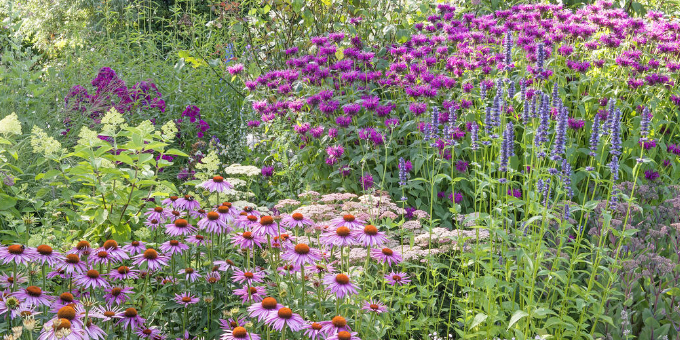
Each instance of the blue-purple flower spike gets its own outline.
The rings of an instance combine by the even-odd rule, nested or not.
[[[473,151],[474,151],[478,150],[479,146],[478,141],[478,136],[479,126],[474,122],[473,122],[470,128],[471,138],[471,147]]]
[[[514,148],[514,126],[512,122],[508,122],[505,130],[503,134],[503,140],[501,145],[500,156],[500,164],[499,171],[507,171],[508,164],[509,158],[514,152],[512,149]]]
[[[553,152],[551,158],[556,161],[561,160],[561,155],[565,153],[566,139],[566,132],[568,121],[568,115],[567,111],[565,107],[558,107],[559,115],[557,120]]]
[[[403,157],[402,156],[399,160],[398,166],[399,172],[398,174],[399,178],[399,184],[400,186],[404,186],[407,184],[408,176],[406,165],[406,163]]]
[[[620,155],[621,153],[622,144],[620,126],[620,121],[622,113],[621,113],[620,109],[616,109],[614,116],[612,120],[610,129],[611,133],[611,148],[610,152],[614,155]]]
[[[647,137],[649,133],[649,127],[650,123],[651,115],[650,111],[648,107],[646,107],[643,109],[640,126],[640,130],[641,140],[643,141],[647,141]]]
[[[600,127],[600,120],[599,115],[596,114],[594,118],[592,126],[592,130],[590,138],[590,151],[589,156],[594,157],[598,148],[599,141],[600,135],[599,137]]]

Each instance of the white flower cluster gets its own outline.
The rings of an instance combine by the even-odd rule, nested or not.
[[[253,166],[246,166],[239,164],[232,164],[224,168],[224,173],[228,175],[238,175],[253,176],[257,176],[261,174],[261,169],[257,167]]]
[[[35,125],[32,129],[31,134],[30,142],[34,153],[41,153],[47,156],[51,156],[56,155],[61,152],[62,148],[61,144],[54,138],[49,136],[45,131]]]
[[[21,124],[18,119],[17,115],[14,112],[0,120],[0,134],[5,135],[13,135],[11,134],[21,135],[22,131],[21,130]]]

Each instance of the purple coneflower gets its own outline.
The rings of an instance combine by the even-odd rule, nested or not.
[[[321,260],[320,250],[310,247],[306,244],[302,243],[298,243],[296,246],[291,249],[289,249],[281,255],[281,258],[287,261],[289,261],[294,265],[300,267],[306,264],[313,264],[317,261]]]
[[[150,339],[154,340],[158,338],[161,338],[161,331],[152,327],[139,327],[135,333],[139,338],[144,339]]]
[[[218,320],[220,324],[220,328],[225,331],[234,329],[237,327],[243,327],[247,322],[245,318],[241,318],[233,319],[235,318],[231,318],[228,320],[220,319]]]
[[[97,270],[91,269],[84,273],[77,276],[75,280],[75,284],[80,285],[83,289],[94,288],[108,288],[109,284],[100,274]]]
[[[183,195],[185,196],[181,197],[176,201],[175,206],[176,209],[184,210],[189,211],[193,211],[199,209],[200,209],[200,203],[194,199],[194,197],[190,195]]]
[[[87,318],[83,328],[86,334],[85,338],[87,338],[90,340],[106,340],[107,336],[106,332],[101,328],[95,324],[93,323],[91,318]]]
[[[14,293],[11,295],[23,301],[24,304],[36,306],[44,305],[45,306],[49,306],[54,298],[54,297],[48,295],[49,293],[36,286],[29,286]]]
[[[253,340],[259,340],[261,339],[259,335],[249,332],[243,327],[237,327],[232,330],[228,330],[221,336],[220,340],[238,340],[242,339]]]
[[[34,260],[43,265],[47,264],[51,267],[53,267],[60,262],[60,253],[54,251],[53,248],[47,245],[39,245],[35,250],[33,258]]]
[[[193,244],[197,246],[203,246],[208,244],[211,243],[211,240],[206,239],[206,237],[202,235],[198,234],[194,235],[192,235],[185,239],[186,242]]]
[[[335,246],[340,247],[353,245],[357,243],[353,235],[351,230],[346,226],[341,226],[335,229],[337,230],[327,232],[321,235],[320,242],[325,245]]]
[[[63,269],[66,274],[74,274],[81,273],[87,270],[87,268],[84,261],[81,261],[79,255],[75,254],[67,254],[65,258]]]
[[[333,218],[329,223],[330,226],[335,228],[345,226],[353,230],[359,230],[363,229],[367,222],[362,220],[356,219],[355,215],[347,214],[341,217]]]
[[[364,246],[369,247],[379,246],[386,242],[387,238],[383,232],[379,232],[376,226],[368,224],[361,231],[357,230],[353,231],[352,232],[357,242]]]
[[[207,213],[206,210],[202,209],[198,209],[196,210],[190,210],[189,213],[190,217],[195,219],[199,219],[199,220],[207,217]]]
[[[279,231],[284,232],[278,225],[271,216],[261,216],[259,222],[253,225],[253,233],[260,236],[267,236],[265,235],[275,236],[279,235]]]
[[[287,307],[282,307],[276,312],[271,312],[265,320],[265,324],[272,326],[273,329],[280,331],[287,326],[294,332],[299,330],[303,328],[305,322],[300,315],[293,313],[291,309]]]
[[[146,262],[148,270],[155,271],[159,270],[163,267],[168,265],[167,259],[168,260],[167,256],[161,255],[155,250],[150,248],[143,253],[136,256],[133,264],[138,266]]]
[[[171,240],[162,244],[159,249],[164,253],[166,253],[170,255],[171,256],[175,254],[182,254],[184,251],[189,249],[189,246],[176,240]]]
[[[234,262],[228,259],[226,260],[218,260],[213,262],[214,265],[218,266],[218,270],[223,271],[228,271],[228,270],[236,268]]]
[[[389,266],[402,262],[402,258],[400,254],[392,249],[386,248],[380,249],[371,249],[371,256],[375,259],[380,263],[386,264]]]
[[[254,283],[258,283],[263,281],[264,274],[262,272],[254,271],[243,271],[239,269],[235,269],[232,277],[234,282],[240,283],[244,283],[248,285],[253,285]]]
[[[242,232],[244,233],[234,235],[232,238],[232,244],[239,246],[241,248],[252,249],[256,246],[261,249],[261,244],[266,241],[264,238],[249,231]]]
[[[231,191],[233,187],[229,182],[225,181],[222,176],[214,176],[213,178],[202,183],[199,186],[204,188],[210,192],[227,193]]]
[[[122,247],[123,250],[127,252],[131,255],[136,255],[144,252],[146,249],[145,243],[140,241],[132,241],[131,243]]]
[[[398,272],[392,272],[392,273],[385,275],[385,279],[387,280],[388,284],[395,286],[396,285],[403,285],[407,284],[411,281],[409,277],[406,273]]]
[[[200,229],[205,230],[209,233],[214,234],[220,234],[227,228],[226,223],[226,219],[220,219],[220,213],[213,211],[207,213],[206,217],[200,220],[197,224]]]
[[[323,327],[321,323],[314,322],[308,324],[303,327],[305,336],[312,340],[321,340],[325,339],[325,333],[321,331]]]
[[[73,294],[69,292],[65,292],[61,294],[55,299],[50,307],[51,311],[55,313],[60,309],[65,306],[70,305],[76,303],[77,305],[78,301],[75,298]]]
[[[99,251],[95,251],[95,253],[88,257],[88,263],[91,265],[106,265],[111,264],[117,262],[110,253],[104,250],[97,250]]]
[[[136,329],[143,326],[145,320],[138,315],[138,311],[134,308],[130,307],[130,308],[125,309],[120,320],[115,325],[122,325],[122,327],[125,331],[129,328]]]
[[[341,299],[348,295],[358,294],[357,288],[354,284],[350,282],[349,276],[341,273],[336,275],[332,274],[326,275],[323,281],[326,286],[326,290],[330,291],[337,296],[336,297]]]
[[[279,304],[275,298],[271,297],[265,297],[261,302],[253,304],[247,309],[251,318],[257,318],[259,322],[266,320],[267,316],[271,313],[283,308],[283,305]]]
[[[27,282],[27,278],[20,273],[16,273],[16,276],[8,275],[4,273],[0,275],[0,288],[8,288],[12,286],[14,284],[21,284]]]
[[[103,251],[101,250],[107,251],[110,255],[113,261],[118,262],[129,259],[128,255],[123,249],[119,247],[118,243],[114,240],[106,240],[103,244],[97,251]]]
[[[265,295],[266,295],[266,291],[265,287],[257,286],[243,286],[243,288],[234,290],[234,294],[242,298],[242,303],[251,302],[261,302]]]
[[[110,305],[116,304],[120,305],[126,302],[129,298],[129,294],[133,293],[133,287],[122,286],[124,287],[114,287],[104,290],[108,293],[104,297],[105,301]]]
[[[189,224],[187,220],[181,218],[174,221],[174,223],[166,224],[166,233],[171,236],[179,236],[192,234],[196,232],[197,228]]]
[[[177,196],[171,196],[161,202],[161,204],[167,207],[174,209],[176,208],[176,201],[180,198]]]
[[[174,299],[178,304],[183,305],[185,306],[183,307],[188,307],[189,305],[198,303],[199,299],[193,296],[192,294],[188,293],[183,293],[181,294],[176,294],[174,298]]]
[[[359,334],[356,332],[341,331],[336,334],[330,336],[325,339],[328,340],[361,340],[357,335]]]
[[[161,223],[159,220],[155,219],[151,219],[144,222],[145,227],[146,226],[152,231],[154,231],[159,227]]]
[[[198,280],[198,279],[202,277],[195,269],[189,267],[179,271],[178,274],[183,274],[185,275],[185,279],[189,282],[194,282]]]
[[[161,207],[153,207],[143,214],[147,216],[147,220],[156,220],[160,223],[164,222],[169,219],[172,215],[171,212],[173,210]]]
[[[329,336],[336,334],[343,331],[348,332],[352,332],[348,325],[347,321],[344,317],[340,316],[335,316],[329,321],[323,321],[319,323],[322,325],[322,332]]]
[[[364,310],[378,314],[384,313],[388,310],[387,306],[377,301],[365,301],[364,306],[363,304],[362,310]]]
[[[281,221],[281,224],[287,226],[291,228],[302,228],[306,226],[315,226],[315,222],[308,218],[303,216],[303,214],[299,213],[292,213],[294,214],[284,216]]]
[[[14,244],[7,247],[0,248],[0,260],[4,264],[13,263],[17,265],[27,265],[31,262],[34,255],[34,250],[18,244]]]
[[[102,306],[97,306],[89,313],[94,317],[100,318],[103,321],[109,321],[115,319],[121,319],[123,316],[123,311],[122,307],[113,306],[109,305]]]

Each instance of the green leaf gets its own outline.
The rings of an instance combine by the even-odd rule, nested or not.
[[[0,210],[7,210],[14,207],[17,201],[17,199],[13,197],[6,194],[0,193]]]
[[[189,156],[185,153],[177,149],[172,148],[164,152],[164,154],[169,155],[175,155],[180,156],[187,157]]]
[[[478,313],[474,318],[474,319],[470,327],[470,328],[474,328],[476,327],[483,322],[488,318],[488,315],[482,313]]]
[[[516,310],[511,317],[509,325],[507,329],[509,330],[512,326],[522,318],[527,316],[530,315],[522,310]]]

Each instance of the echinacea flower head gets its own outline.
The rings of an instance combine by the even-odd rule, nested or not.
[[[107,251],[110,255],[113,261],[118,262],[129,259],[128,255],[123,249],[119,247],[118,243],[114,240],[106,240],[102,245],[97,251],[103,251],[101,250]]]
[[[400,254],[396,251],[389,248],[384,248],[380,249],[371,249],[371,256],[375,259],[380,263],[386,264],[390,266],[398,264],[402,262],[402,258]]]
[[[33,249],[24,246],[19,244],[14,244],[7,247],[0,248],[0,260],[3,264],[7,264],[12,263],[18,265],[28,265],[32,260],[33,254]]]
[[[371,247],[380,246],[386,242],[387,238],[384,232],[379,232],[376,226],[368,224],[361,230],[356,230],[352,231],[353,235],[357,242],[367,247]]]
[[[16,276],[12,275],[8,275],[4,273],[0,274],[0,288],[8,288],[12,287],[12,285],[16,284],[20,284],[24,283],[28,281],[28,279],[19,272],[18,273],[17,271]]]
[[[256,318],[260,321],[264,321],[269,314],[278,310],[284,307],[283,305],[279,304],[275,298],[271,297],[265,297],[261,302],[255,303],[247,308],[250,318]]]
[[[345,226],[353,230],[359,230],[363,229],[367,222],[356,218],[355,215],[347,214],[340,217],[335,218],[330,221],[329,226],[337,228],[343,226]]]
[[[248,285],[252,285],[255,283],[262,282],[264,277],[264,273],[257,271],[243,271],[239,269],[235,270],[232,278],[234,282],[247,284]]]
[[[236,268],[235,263],[232,261],[228,259],[224,260],[218,260],[213,262],[214,265],[218,266],[218,270],[221,271],[225,271]]]
[[[44,324],[42,333],[38,339],[41,340],[81,340],[85,338],[85,331],[71,320],[63,318],[54,318]]]
[[[161,331],[153,327],[141,327],[136,330],[135,334],[141,339],[149,339],[154,340],[161,335]]]
[[[185,251],[189,249],[189,246],[177,240],[169,240],[162,244],[161,245],[159,249],[164,253],[166,253],[170,255],[171,256],[175,254],[181,254]]]
[[[135,256],[134,265],[138,266],[142,264],[146,264],[149,271],[155,271],[159,270],[163,267],[168,266],[168,260],[167,256],[161,255],[154,249],[150,248],[143,253]]]
[[[404,285],[410,283],[410,278],[406,273],[398,272],[392,272],[386,275],[385,274],[385,278],[389,284],[393,286],[398,285]]]
[[[185,306],[183,307],[187,307],[190,305],[195,304],[199,302],[199,299],[189,293],[183,293],[181,294],[176,294],[174,299],[178,304],[183,305]]]
[[[242,318],[231,318],[228,320],[220,319],[218,320],[220,324],[220,328],[225,331],[229,330],[233,330],[237,327],[244,327],[246,323],[246,319]]]
[[[133,256],[142,253],[146,250],[146,246],[144,242],[138,241],[131,241],[131,243],[122,247],[124,251],[128,252],[128,254]]]
[[[84,289],[95,288],[108,288],[109,284],[100,274],[97,270],[91,269],[86,272],[77,276],[74,283]]]
[[[263,298],[266,294],[266,290],[265,287],[257,286],[244,286],[243,288],[234,290],[234,294],[242,298],[242,303],[251,302],[261,302]]]
[[[35,250],[33,258],[34,260],[43,265],[47,264],[51,267],[53,267],[60,262],[60,253],[54,251],[52,247],[48,245],[39,245]]]
[[[182,197],[178,198],[178,199],[175,204],[175,209],[189,211],[194,211],[198,209],[200,209],[200,202],[196,201],[194,197],[190,195],[185,195]]]
[[[134,308],[131,307],[124,310],[120,319],[115,325],[121,325],[124,330],[127,330],[128,328],[135,329],[142,327],[145,321],[140,315],[139,317],[138,311]]]
[[[63,266],[64,272],[67,274],[78,274],[83,272],[87,270],[85,262],[80,260],[80,256],[77,254],[67,254],[64,261]]]
[[[306,226],[313,226],[316,224],[312,220],[304,216],[300,213],[292,213],[294,214],[284,216],[282,220],[281,219],[281,224],[291,228],[303,228]]]
[[[309,247],[309,245],[303,243],[299,243],[293,247],[282,254],[281,258],[292,263],[294,265],[300,267],[306,264],[313,264],[321,259],[320,250]]]
[[[78,302],[73,294],[69,292],[65,292],[57,296],[55,300],[50,307],[51,311],[55,313],[59,311],[62,307],[73,304]]]
[[[44,305],[45,306],[49,306],[54,298],[50,296],[48,292],[43,291],[40,287],[34,286],[29,286],[11,294],[22,301],[26,304],[36,306]]]
[[[181,218],[174,220],[174,223],[168,224],[165,226],[166,230],[165,232],[169,235],[174,237],[187,235],[195,233],[197,231],[197,227],[192,226],[186,219]]]
[[[242,340],[240,339],[249,340],[259,340],[261,339],[259,335],[249,332],[243,327],[237,327],[232,330],[228,330],[221,336],[220,340]]]
[[[110,305],[121,305],[128,301],[130,297],[129,294],[133,293],[133,288],[125,286],[121,287],[117,286],[104,290],[108,293],[104,297],[105,301]]]
[[[171,213],[172,209],[165,208],[160,206],[156,206],[158,207],[151,208],[146,212],[144,214],[147,218],[147,220],[156,220],[160,223],[162,223],[168,220],[172,215]]]
[[[179,198],[178,196],[171,196],[161,202],[161,204],[167,207],[174,209],[176,208],[176,203]]]
[[[193,244],[197,246],[203,246],[208,244],[212,242],[204,236],[199,234],[195,234],[197,235],[192,235],[186,238],[185,241],[189,243]]]
[[[102,306],[96,306],[90,313],[93,317],[97,317],[103,321],[109,321],[115,319],[122,319],[123,317],[124,311],[122,307],[115,306],[109,305]]]
[[[280,331],[287,326],[294,332],[299,330],[303,328],[305,322],[300,315],[294,313],[290,308],[286,307],[282,307],[275,312],[270,313],[265,320],[265,323],[271,326],[274,330]]]
[[[325,276],[323,281],[326,286],[325,290],[332,292],[337,298],[341,299],[347,296],[351,295],[358,294],[357,287],[350,280],[349,276],[345,274],[341,273],[336,275],[334,274],[329,274]]]
[[[213,178],[202,183],[198,186],[202,187],[212,193],[212,192],[225,193],[229,193],[234,187],[221,176],[214,176]]]
[[[227,226],[226,219],[220,218],[220,212],[212,211],[207,213],[206,217],[200,220],[197,224],[200,229],[212,234],[220,234],[226,231]]]
[[[137,279],[139,276],[139,271],[137,270],[132,269],[126,266],[120,266],[120,267],[110,270],[112,271],[108,273],[108,276],[113,280],[126,280]]]
[[[189,282],[194,282],[198,280],[201,276],[194,268],[186,267],[188,268],[183,269],[178,272],[178,274],[183,274],[185,275],[185,279]]]
[[[253,231],[256,235],[263,236],[269,235],[272,236],[277,236],[281,232],[282,234],[286,230],[281,229],[278,225],[274,220],[272,216],[265,215],[260,217],[259,222],[254,224],[253,225]]]
[[[326,340],[361,340],[358,336],[358,332],[339,331],[338,333],[326,338]]]
[[[341,316],[335,316],[329,321],[323,321],[319,323],[322,325],[322,330],[327,336],[331,336],[343,331],[347,332],[351,332],[351,330],[346,319]]]
[[[312,340],[320,340],[325,339],[325,334],[322,330],[322,323],[312,322],[304,326],[304,335],[308,338]]]
[[[264,238],[250,231],[246,231],[242,233],[234,235],[232,238],[232,244],[240,247],[246,249],[253,249],[256,245],[256,247],[261,248],[261,244],[266,241]]]
[[[348,227],[343,225],[343,226],[338,227],[334,230],[325,233],[321,236],[320,241],[322,244],[331,246],[342,247],[348,246],[356,244],[356,241],[353,234],[352,235],[352,230]]]
[[[377,301],[365,301],[363,307],[362,305],[362,310],[379,314],[387,312],[388,309],[387,306]]]

